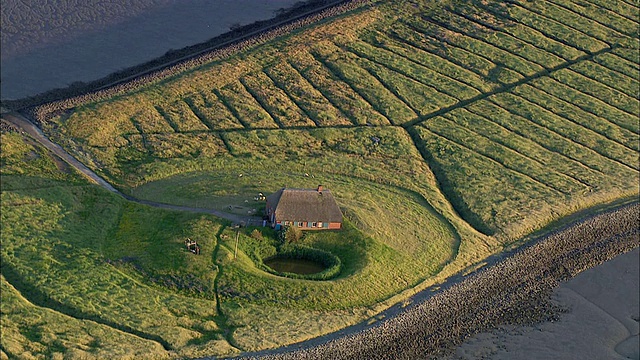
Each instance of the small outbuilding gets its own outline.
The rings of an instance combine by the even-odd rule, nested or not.
[[[279,229],[284,226],[294,226],[304,230],[316,230],[341,229],[342,225],[342,214],[338,205],[330,191],[320,185],[315,189],[301,189],[283,188],[268,196],[267,195],[265,212],[268,217],[272,227]]]

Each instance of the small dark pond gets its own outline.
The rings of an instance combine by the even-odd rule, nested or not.
[[[306,275],[318,273],[323,271],[326,269],[323,265],[308,259],[296,259],[280,257],[273,257],[275,258],[268,259],[264,261],[264,264],[270,268],[278,272],[285,272]]]

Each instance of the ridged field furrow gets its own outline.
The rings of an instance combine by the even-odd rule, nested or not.
[[[605,67],[610,70],[618,73],[623,74],[635,80],[636,82],[640,80],[640,70],[639,65],[628,60],[616,53],[619,48],[610,53],[601,55],[594,58],[593,61]]]
[[[610,140],[615,142],[631,150],[636,151],[640,151],[640,144],[638,144],[639,136],[631,131],[612,123],[606,119],[584,110],[576,105],[554,95],[548,93],[542,88],[537,88],[527,84],[515,88],[513,92],[551,112],[577,124],[578,125],[596,132]]]
[[[328,68],[341,79],[346,82],[371,104],[375,110],[386,116],[392,123],[397,124],[403,123],[415,119],[417,115],[408,107],[387,89],[374,77],[357,65],[356,59],[346,53],[335,53],[329,54],[326,58],[316,52],[314,55]]]
[[[203,130],[208,130],[208,128],[193,112],[183,100],[177,100],[170,104],[166,105],[157,105],[157,109],[165,118],[176,132],[183,132]]]
[[[335,75],[320,62],[315,59],[311,54],[306,51],[300,51],[290,58],[290,64],[313,86],[329,101],[352,121],[353,125],[364,125],[368,124],[379,125],[388,125],[389,121],[384,116],[378,112],[349,85]]]
[[[454,103],[455,101],[446,95],[438,93],[434,88],[423,84],[402,74],[393,71],[377,63],[368,60],[364,58],[359,58],[358,63],[362,68],[366,70],[382,84],[388,90],[418,115],[423,115],[439,109],[438,103],[447,102]]]
[[[551,53],[542,50],[523,41],[518,38],[506,33],[494,30],[476,22],[470,20],[453,12],[446,11],[438,14],[435,18],[442,24],[447,24],[449,28],[460,33],[465,33],[478,40],[490,44],[515,56],[523,62],[529,63],[529,67],[537,65],[541,67],[536,70],[539,71],[543,68],[551,68],[560,65],[564,60]]]
[[[594,80],[569,69],[565,69],[554,73],[550,75],[551,77],[572,88],[601,100],[613,107],[625,112],[632,116],[638,116],[639,106],[639,102],[637,98],[633,98],[615,89],[610,87],[602,82]]]
[[[629,3],[624,1],[596,0],[580,0],[590,4],[594,5],[599,8],[608,10],[629,20],[636,23],[640,22],[639,18],[640,14],[640,9],[637,3]]]
[[[530,120],[512,113],[499,104],[489,101],[479,102],[467,107],[467,109],[476,114],[484,116],[515,133],[533,141],[552,151],[558,152],[591,169],[604,174],[615,173],[622,169],[617,165],[606,162],[602,163],[602,157],[594,157],[595,153],[590,149],[586,148],[572,140],[556,133]],[[617,182],[615,178],[611,180]]]
[[[246,89],[239,80],[237,80],[217,90],[216,96],[221,99],[246,128],[277,128],[278,126],[272,118]]]
[[[540,31],[548,37],[584,52],[593,53],[608,47],[608,44],[593,38],[560,22],[548,18],[530,10],[513,3],[511,3],[505,7],[507,12],[514,20]]]
[[[468,50],[483,56],[493,62],[498,62],[504,66],[524,76],[529,76],[540,71],[542,67],[532,63],[484,41],[476,39],[471,36],[452,30],[452,26],[441,22],[432,16],[427,15],[423,15],[420,20],[412,20],[411,25],[415,26],[427,33],[443,39],[448,43],[454,44]]]
[[[489,59],[458,46],[425,34],[421,33],[419,29],[413,27],[408,24],[401,24],[397,23],[387,30],[386,35],[397,41],[426,52],[446,59],[463,68],[474,73],[490,82],[510,83],[522,79],[521,75],[509,69],[504,69],[500,74],[496,74],[496,65]]]
[[[585,53],[575,48],[557,40],[547,36],[538,29],[530,27],[521,23],[506,15],[507,7],[506,3],[490,3],[467,3],[463,5],[449,8],[449,10],[466,18],[487,27],[496,32],[503,32],[510,35],[519,40],[527,43],[541,50],[554,55],[558,58],[566,61],[574,59],[584,55]]]
[[[174,129],[170,126],[165,117],[160,114],[157,108],[153,107],[145,106],[132,115],[131,119],[142,134],[147,133],[163,133],[174,132]]]
[[[578,89],[576,89],[550,77],[545,77],[534,80],[529,84],[559,98],[566,99],[576,106],[599,117],[606,119],[613,124],[617,125],[637,134],[640,129],[637,118],[627,113],[609,105],[603,101]]]
[[[558,22],[564,26],[591,38],[594,41],[605,43],[610,46],[619,41],[624,41],[625,36],[609,28],[599,24],[573,12],[543,0],[534,2],[527,2],[520,0],[507,0],[510,4],[515,4],[550,20]]]
[[[242,124],[229,110],[224,104],[211,90],[204,89],[196,93],[192,94],[185,98],[185,102],[189,103],[193,111],[198,113],[202,121],[207,123],[211,129],[215,131],[245,128]]]
[[[454,62],[455,59],[440,56],[411,45],[406,41],[402,42],[396,38],[393,38],[380,32],[375,32],[367,35],[365,40],[369,45],[392,52],[394,54],[433,70],[437,71],[443,75],[456,80],[481,92],[489,91],[495,88],[497,84],[489,82],[479,75]]]
[[[637,169],[636,159],[633,151],[614,142],[610,141],[603,136],[594,131],[574,123],[558,115],[539,106],[526,98],[529,96],[523,96],[512,94],[504,94],[504,96],[497,96],[492,98],[494,102],[499,103],[504,106],[511,112],[528,119],[556,133],[592,150],[605,157],[620,163],[626,166]]]
[[[640,84],[637,79],[628,76],[616,71],[612,70],[593,61],[587,61],[571,66],[570,69],[592,80],[600,83],[620,92],[633,99],[640,99]]]
[[[578,182],[594,188],[604,181],[605,177],[603,174],[590,169],[561,153],[552,151],[531,140],[513,132],[506,128],[482,116],[472,113],[465,109],[459,109],[445,115],[446,118],[463,128],[474,132],[504,146],[547,166],[547,171],[553,171],[571,178]]]
[[[585,1],[575,0],[547,0],[548,3],[552,3],[571,11],[591,21],[597,22],[600,25],[611,29],[627,36],[638,36],[638,24],[631,21],[605,8],[595,6]]]
[[[457,99],[463,99],[472,97],[481,93],[479,91],[448,75],[443,74],[435,69],[423,65],[383,49],[377,48],[364,43],[351,43],[344,46],[350,51],[359,56],[381,65],[424,84],[434,89],[434,91],[443,93],[447,97]]]
[[[491,159],[508,169],[518,173],[522,176],[529,178],[547,187],[564,194],[569,194],[576,191],[584,190],[584,185],[562,175],[552,171],[548,171],[542,163],[517,152],[510,148],[464,128],[456,126],[456,123],[450,121],[445,118],[435,118],[421,125],[430,130],[430,131],[443,137],[469,150]]]
[[[265,69],[265,73],[269,76],[274,83],[285,92],[300,109],[302,109],[309,119],[313,120],[317,126],[351,125],[349,119],[336,108],[316,89],[299,74],[296,69],[286,62],[281,63],[269,68]]]

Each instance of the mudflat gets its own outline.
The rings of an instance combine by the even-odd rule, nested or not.
[[[3,2],[3,26],[11,26],[10,33],[16,36],[2,36],[1,87],[2,99],[16,99],[33,95],[57,88],[64,88],[77,81],[87,82],[98,79],[120,70],[157,58],[172,49],[177,49],[203,42],[229,31],[231,27],[273,18],[278,10],[292,6],[296,1],[290,0],[253,1],[249,0],[195,0],[185,1],[167,0],[154,3],[142,1],[133,12],[117,11],[118,4],[104,3],[105,20],[100,22],[100,10],[95,14],[88,12],[87,16],[83,17],[83,8],[61,9],[55,14],[49,14],[44,10],[37,8],[30,9],[15,5],[13,1]],[[27,33],[27,37],[20,37],[20,33]],[[34,27],[43,29],[34,32]],[[55,32],[55,38],[48,35]]]
[[[476,335],[460,345],[448,359],[584,359],[640,359],[639,319],[640,295],[640,250],[636,248],[596,267],[582,272],[574,278],[560,285],[554,292],[552,299],[567,311],[556,321],[530,326],[505,327],[495,331]]]

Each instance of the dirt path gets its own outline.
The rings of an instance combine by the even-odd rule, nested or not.
[[[15,113],[2,114],[2,118],[21,129],[34,139],[60,158],[76,169],[94,183],[112,192],[123,196],[123,194],[121,193],[110,184],[100,177],[87,167],[68,153],[63,148],[49,140],[40,129],[27,119],[19,114]]]
[[[130,201],[154,207],[172,210],[211,214],[235,223],[256,226],[261,226],[263,223],[262,218],[256,217],[244,216],[228,213],[213,209],[173,205],[138,199],[121,192],[82,163],[75,158],[60,146],[50,141],[42,131],[28,119],[17,113],[4,113],[2,118],[23,131],[39,143],[78,171],[86,177],[92,182],[111,192],[116,194]]]

